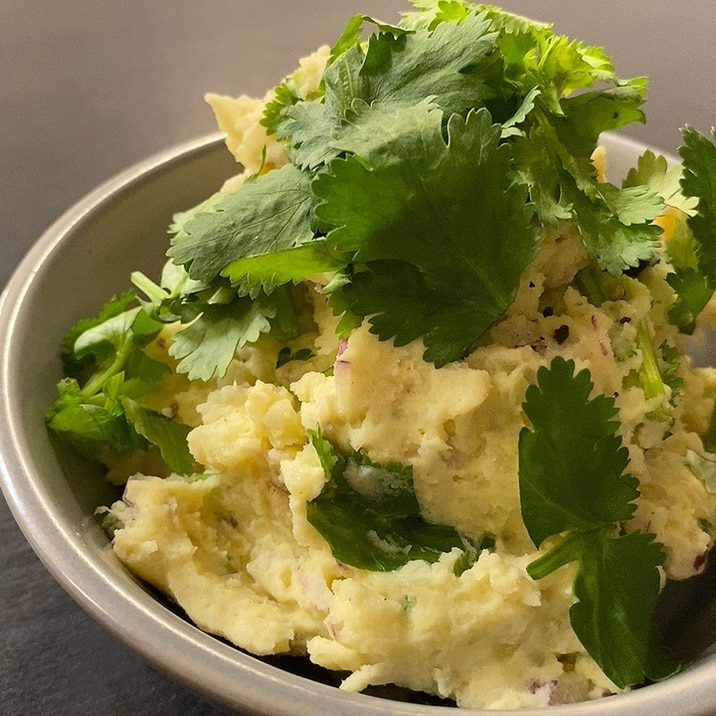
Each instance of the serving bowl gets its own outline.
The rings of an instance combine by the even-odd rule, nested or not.
[[[307,669],[304,660],[258,659],[194,627],[173,605],[131,575],[114,555],[94,513],[96,508],[118,497],[97,469],[51,438],[44,425],[44,415],[55,396],[55,385],[61,374],[58,348],[68,328],[78,319],[95,313],[109,296],[127,290],[133,269],[155,276],[164,261],[167,246],[166,229],[174,213],[189,208],[215,191],[237,168],[218,135],[211,135],[156,155],[118,175],[81,200],[48,229],[18,267],[0,299],[0,486],[21,529],[43,563],[70,595],[98,621],[148,661],[227,711],[248,714],[306,716],[320,713],[387,716],[444,716],[461,712],[446,706],[405,702],[372,695],[340,692],[318,671]],[[677,677],[612,698],[550,709],[554,714],[675,715],[716,713],[716,568],[671,590],[661,618],[667,642],[696,661]],[[622,136],[604,137],[610,176],[622,175],[645,147]],[[525,715],[538,712],[521,710],[500,713]]]

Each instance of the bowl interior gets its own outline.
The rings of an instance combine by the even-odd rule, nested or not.
[[[55,394],[55,385],[61,373],[57,350],[69,327],[78,319],[93,314],[111,296],[129,289],[129,272],[139,269],[154,277],[165,260],[168,227],[175,212],[185,210],[213,193],[237,168],[218,137],[210,137],[151,158],[100,187],[56,222],[29,253],[0,299],[0,461],[0,482],[12,511],[32,546],[58,580],[82,606],[149,660],[217,702],[249,713],[316,714],[316,698],[321,698],[321,710],[346,714],[387,714],[450,713],[446,707],[391,702],[363,695],[349,695],[299,675],[305,667],[294,660],[257,660],[194,628],[175,610],[128,574],[108,548],[108,541],[94,516],[95,508],[117,497],[95,468],[49,438],[43,417]],[[568,707],[569,713],[646,714],[673,704],[669,713],[706,713],[716,709],[716,692],[706,686],[716,675],[716,657],[706,656],[691,670],[670,681],[602,702]],[[662,628],[672,646],[691,657],[708,649],[716,640],[716,568],[669,591],[660,616]],[[622,174],[644,147],[618,136],[607,139],[612,177]],[[324,679],[309,669],[304,675]]]

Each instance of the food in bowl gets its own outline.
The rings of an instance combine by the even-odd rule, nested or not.
[[[355,16],[333,47],[320,49],[263,99],[208,97],[242,171],[201,204],[175,217],[165,267],[157,280],[135,272],[130,290],[72,329],[62,349],[67,372],[47,417],[49,427],[107,466],[107,478],[122,487],[122,499],[98,507],[117,555],[131,571],[175,600],[196,625],[256,655],[297,654],[341,675],[341,688],[357,692],[385,683],[436,695],[467,708],[526,708],[601,698],[670,676],[682,665],[662,644],[652,617],[665,582],[688,579],[703,570],[716,528],[714,413],[716,371],[690,363],[685,342],[711,321],[716,282],[714,201],[708,180],[716,174],[716,145],[690,128],[683,131],[682,167],[646,151],[619,186],[608,182],[599,136],[642,118],[646,81],[619,79],[604,51],[556,35],[550,27],[481,4],[421,2],[395,26]]]

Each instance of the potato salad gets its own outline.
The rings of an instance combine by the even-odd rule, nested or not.
[[[466,708],[529,708],[604,698],[667,678],[685,666],[664,642],[653,617],[666,584],[702,573],[716,534],[716,370],[694,364],[686,349],[713,325],[716,276],[716,147],[713,139],[685,126],[678,164],[646,149],[625,177],[611,178],[602,134],[644,120],[645,78],[621,79],[604,50],[557,34],[550,25],[463,0],[415,0],[395,25],[361,14],[349,19],[343,34],[311,55],[262,98],[206,95],[238,170],[213,196],[173,217],[162,274],[127,276],[128,290],[71,329],[62,348],[66,376],[46,417],[50,429],[105,466],[118,500],[97,508],[117,557],[136,575],[175,602],[197,626],[257,656],[292,655],[324,668],[342,689],[358,692],[389,684]]]

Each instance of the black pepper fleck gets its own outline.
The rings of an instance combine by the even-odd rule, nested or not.
[[[553,331],[553,337],[556,342],[561,345],[563,343],[568,339],[570,331],[568,324],[563,324]]]

